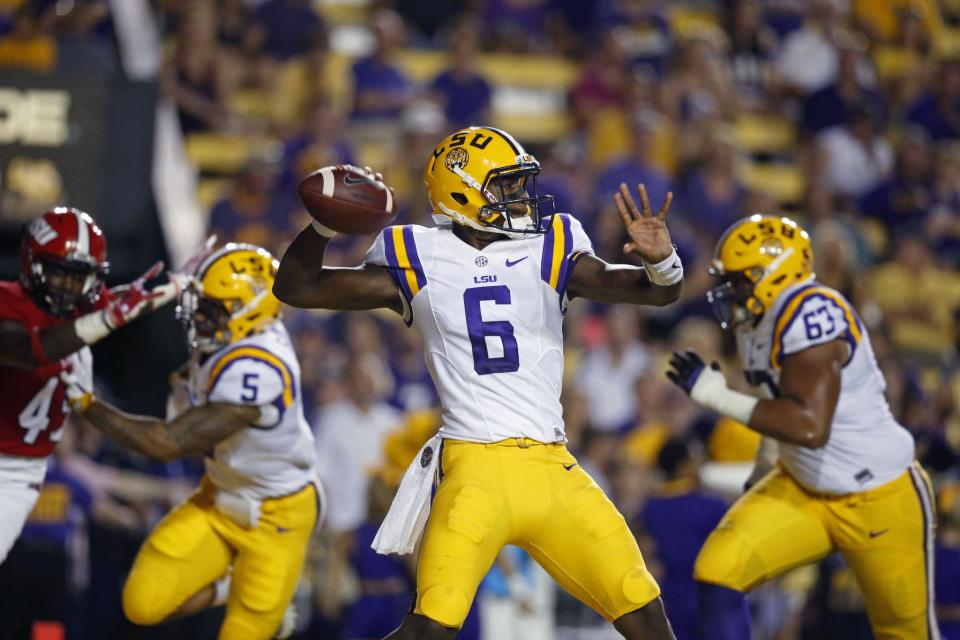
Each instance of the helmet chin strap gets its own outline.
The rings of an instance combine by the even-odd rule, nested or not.
[[[483,225],[474,221],[451,209],[440,203],[435,203],[442,212],[456,223],[480,231],[504,235],[512,239],[524,239],[530,235],[527,233],[512,231],[492,226]]]

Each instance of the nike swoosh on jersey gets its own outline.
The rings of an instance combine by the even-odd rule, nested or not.
[[[889,531],[889,528],[888,528],[876,531],[872,530],[868,532],[869,537],[871,538],[875,538],[880,536],[884,534]]]
[[[506,265],[508,268],[514,266],[520,262],[521,262],[529,257],[530,256],[525,256],[521,258],[513,261],[512,262],[510,258],[506,259]]]
[[[578,463],[572,463],[574,464],[567,465],[563,465],[564,469],[568,471],[577,466]]]

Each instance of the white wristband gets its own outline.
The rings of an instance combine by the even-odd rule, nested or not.
[[[98,311],[80,317],[74,323],[74,329],[78,337],[87,345],[92,345],[110,334],[112,330],[106,321],[103,311]]]
[[[312,220],[311,225],[317,234],[328,239],[330,239],[337,235],[337,231],[333,230],[326,226],[316,220]]]
[[[699,404],[734,419],[743,424],[747,425],[757,403],[758,399],[749,395],[729,389],[722,373],[708,366],[701,372],[690,393],[690,397]]]
[[[683,266],[675,247],[674,247],[671,254],[665,259],[655,264],[651,264],[644,259],[643,264],[652,283],[661,286],[671,286],[680,282],[683,278]]]

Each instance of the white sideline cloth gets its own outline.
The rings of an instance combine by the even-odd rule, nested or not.
[[[391,506],[378,531],[371,546],[377,553],[385,555],[393,553],[402,555],[411,553],[426,524],[430,509],[431,492],[442,440],[441,436],[434,436],[423,447],[406,470],[396,495],[393,500]]]

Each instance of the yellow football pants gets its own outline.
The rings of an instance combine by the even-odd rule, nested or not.
[[[837,549],[857,578],[876,640],[919,640],[939,638],[933,611],[933,564],[934,500],[929,478],[916,462],[901,477],[866,492],[833,497],[807,492],[779,466],[768,474],[735,503],[709,537],[696,560],[695,579],[744,592],[792,568],[817,561]]]
[[[444,440],[441,448],[436,491],[421,547],[417,573],[417,596],[414,612],[448,627],[460,627],[468,612],[478,586],[504,545],[511,544],[523,548],[566,590],[611,621],[643,606],[659,596],[659,588],[646,567],[636,542],[622,515],[563,445],[513,439],[491,444]]]
[[[233,571],[225,618],[218,637],[222,640],[250,640],[267,639],[273,636],[294,593],[302,568],[308,544],[318,517],[318,496],[316,487],[311,484],[292,495],[263,501],[258,528],[247,530],[217,511],[213,504],[215,489],[206,477],[201,486],[187,501],[170,512],[151,533],[139,551],[123,591],[123,606],[126,616],[137,625],[153,625],[164,621],[189,598],[225,574],[232,563]]]

